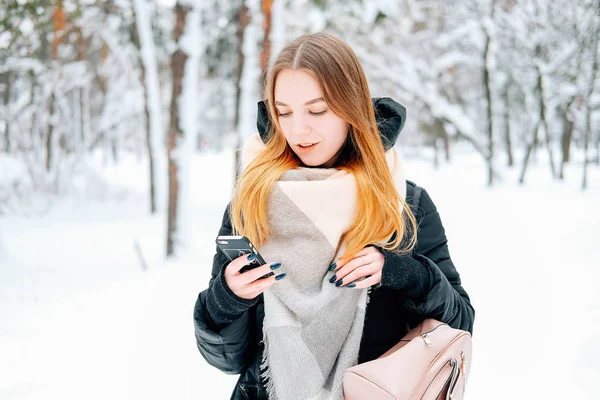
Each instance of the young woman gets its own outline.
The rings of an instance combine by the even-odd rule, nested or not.
[[[230,262],[217,248],[208,289],[199,294],[194,311],[196,345],[207,362],[229,374],[242,374],[230,399],[343,399],[342,377],[346,368],[377,358],[398,342],[410,329],[429,317],[472,333],[474,310],[449,254],[445,232],[435,206],[427,192],[405,178],[399,155],[393,147],[404,123],[405,108],[388,98],[371,99],[364,72],[353,50],[342,40],[325,32],[301,36],[286,46],[278,55],[269,72],[266,84],[266,100],[259,103],[258,133],[244,143],[243,161],[246,166],[224,215],[219,235],[246,235],[268,264],[240,274],[240,269],[252,261],[246,254]],[[416,192],[420,192],[418,207],[409,207]]]

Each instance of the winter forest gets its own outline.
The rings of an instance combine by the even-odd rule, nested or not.
[[[256,133],[257,105],[269,63],[283,45],[303,33],[330,31],[348,42],[361,60],[374,97],[391,97],[406,106],[408,118],[397,145],[406,159],[408,178],[428,187],[444,219],[455,262],[476,309],[472,378],[466,392],[468,399],[500,399],[505,389],[488,393],[501,380],[521,391],[512,398],[550,398],[596,399],[600,367],[600,298],[594,285],[600,253],[597,246],[600,193],[600,74],[599,69],[600,1],[590,0],[3,0],[0,6],[0,360],[0,399],[74,398],[155,399],[227,399],[236,380],[205,364],[195,347],[191,315],[195,296],[208,285],[216,235],[235,181],[241,171],[240,149],[245,138]],[[524,330],[542,332],[528,344],[515,337]],[[574,325],[583,331],[568,343]],[[562,384],[548,388],[548,377]]]

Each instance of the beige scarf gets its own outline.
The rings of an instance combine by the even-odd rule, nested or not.
[[[264,293],[265,316],[263,326],[265,348],[262,361],[263,376],[266,380],[269,400],[343,399],[342,377],[346,369],[357,364],[368,297],[368,289],[359,290],[335,286],[328,281],[334,273],[328,272],[328,266],[345,252],[344,244],[337,250],[341,235],[354,220],[357,210],[357,192],[355,177],[346,171],[329,168],[299,167],[285,172],[274,186],[267,203],[267,213],[270,237],[258,250],[267,262],[282,262],[281,272],[287,273],[286,278],[276,283]],[[398,151],[392,148],[386,152],[386,158],[398,192],[404,199],[406,192],[406,183]],[[245,141],[242,155],[244,169],[266,147],[257,133]],[[388,239],[376,244],[384,245]]]

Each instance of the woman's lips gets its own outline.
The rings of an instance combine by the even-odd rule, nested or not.
[[[309,152],[313,150],[317,147],[319,143],[316,143],[309,147],[303,147],[299,145],[297,145],[297,149],[298,148],[300,152]]]

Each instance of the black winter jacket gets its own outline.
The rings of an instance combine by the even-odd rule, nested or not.
[[[418,223],[417,244],[411,255],[402,256],[377,246],[385,258],[381,283],[370,291],[359,355],[359,363],[375,359],[397,343],[408,331],[426,318],[435,318],[455,328],[466,330],[472,333],[475,313],[468,295],[461,285],[460,277],[450,257],[444,228],[436,208],[428,193],[423,188],[418,208],[411,207]],[[194,313],[195,334],[199,351],[209,364],[227,373],[241,375],[230,399],[267,399],[266,389],[260,378],[260,363],[263,349],[262,336],[262,324],[264,316],[263,294],[252,300],[240,299],[227,286],[222,272],[230,262],[217,248],[213,260],[212,275],[208,288],[200,293],[195,304]],[[386,150],[394,144],[404,122],[405,114],[403,107],[388,98],[374,99],[378,125]],[[218,235],[230,235],[232,231],[228,204]],[[406,200],[411,205],[416,185],[408,180]],[[259,131],[263,134],[265,127],[264,114],[261,120],[261,109],[259,104]]]
[[[413,327],[426,318],[435,318],[456,328],[473,332],[474,312],[468,295],[461,285],[460,277],[450,257],[444,229],[435,206],[427,192],[423,189],[419,209],[413,209],[418,222],[417,245],[412,255],[401,256],[377,246],[384,255],[385,261],[381,286],[370,292],[359,356],[360,363],[375,359],[394,345]],[[194,311],[195,334],[199,351],[208,363],[227,373],[241,375],[230,399],[267,399],[265,387],[261,382],[259,369],[263,346],[262,342],[262,324],[264,313],[262,293],[254,302],[239,298],[228,288],[221,273],[230,261],[217,249],[213,262],[212,277],[209,284],[209,288],[199,294]],[[406,296],[409,288],[394,289],[395,275],[408,268],[423,268],[429,277],[424,294],[417,297]],[[227,207],[218,235],[230,235],[232,231]],[[413,182],[407,182],[407,203],[411,201],[415,186]],[[230,318],[232,322],[216,323],[208,309],[213,309],[219,321]],[[217,306],[207,307],[212,301],[218,302]],[[228,306],[229,310],[221,309]]]

